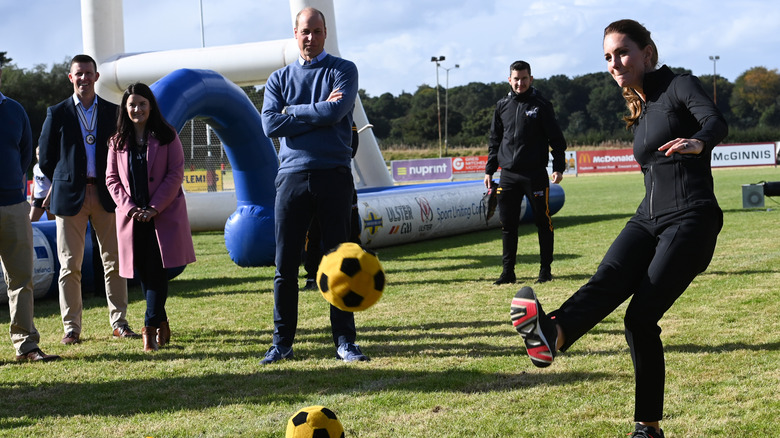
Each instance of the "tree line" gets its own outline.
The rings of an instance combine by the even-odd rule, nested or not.
[[[632,134],[626,130],[623,118],[627,113],[621,90],[608,72],[600,72],[570,78],[564,75],[534,80],[533,85],[553,104],[559,124],[569,144],[583,146],[632,141]],[[729,124],[730,130],[725,142],[731,143],[780,141],[780,72],[762,67],[755,67],[746,71],[732,83],[720,76],[704,75],[699,77],[705,91],[713,98],[713,78],[716,102]],[[378,141],[383,148],[401,145],[414,148],[437,145],[439,140],[439,124],[436,89],[427,85],[421,85],[414,94],[404,92],[397,96],[386,93],[376,97],[369,96],[364,89],[360,91],[361,100]],[[447,132],[447,146],[452,147],[486,146],[495,103],[509,92],[508,82],[473,83],[448,89],[439,88],[441,107],[442,132]],[[692,73],[687,69],[671,68],[677,73]]]
[[[533,85],[553,104],[559,124],[569,144],[575,146],[586,146],[628,142],[633,138],[622,120],[627,111],[620,89],[608,73],[600,72],[570,78],[564,75],[556,75],[549,78],[535,79]],[[732,83],[721,76],[703,75],[699,77],[706,92],[713,97],[729,123],[729,134],[724,142],[733,143],[780,141],[780,72],[762,67],[753,67],[744,72]],[[380,147],[384,149],[396,147],[420,148],[439,147],[439,117],[436,88],[422,84],[414,93],[402,92],[397,97],[388,92],[374,98],[361,89],[359,95]],[[446,136],[448,147],[485,147],[496,102],[509,92],[509,84],[505,81],[489,83],[475,82],[447,89],[439,88],[442,139]],[[34,138],[38,138],[47,107],[63,100],[72,94],[72,87],[67,78],[69,61],[55,64],[48,70],[44,64],[30,69],[18,69],[4,51],[0,53],[0,65],[3,69],[1,92],[22,103],[29,116]],[[258,109],[262,107],[262,90],[252,87],[242,87]],[[678,73],[691,73],[687,69],[671,68]]]

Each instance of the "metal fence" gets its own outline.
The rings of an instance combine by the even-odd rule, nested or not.
[[[233,190],[232,169],[225,153],[224,146],[215,133],[203,120],[195,118],[187,122],[179,133],[185,156],[185,175],[184,186],[187,191],[196,192]]]
[[[225,152],[224,146],[213,129],[210,128],[204,119],[195,118],[186,122],[179,134],[183,146],[185,157],[185,175],[184,186],[185,190],[193,192],[205,192],[235,190],[232,174],[232,167]],[[261,93],[249,93],[249,98],[259,111],[262,104]],[[278,141],[273,141],[278,151]]]

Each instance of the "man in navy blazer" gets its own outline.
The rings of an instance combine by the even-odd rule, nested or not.
[[[115,132],[118,106],[95,95],[95,83],[99,77],[95,60],[87,55],[77,55],[72,59],[68,77],[74,88],[74,95],[55,105],[48,108],[39,143],[39,167],[52,182],[50,194],[44,201],[56,217],[58,255],[61,266],[59,280],[59,300],[65,335],[61,342],[66,345],[80,342],[82,327],[81,269],[84,253],[87,223],[91,223],[99,244],[103,267],[110,322],[115,338],[134,338],[141,337],[130,329],[126,319],[128,300],[126,280],[118,275],[118,248],[116,234],[115,205],[106,187],[106,169],[109,137]]]

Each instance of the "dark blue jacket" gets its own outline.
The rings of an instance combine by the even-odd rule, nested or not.
[[[80,125],[72,95],[63,101],[47,109],[47,116],[43,125],[39,142],[39,165],[42,171],[52,182],[52,191],[50,209],[54,215],[73,216],[80,211],[85,197],[87,170],[87,156]],[[95,150],[97,189],[101,204],[106,211],[113,212],[116,206],[107,189],[105,176],[108,152],[108,138],[116,132],[117,112],[118,106],[103,99],[98,96],[98,111]]]
[[[4,96],[0,92],[0,153],[3,157],[0,161],[0,206],[14,205],[26,201],[26,173],[32,159],[32,135],[28,117],[24,109],[18,102]]]

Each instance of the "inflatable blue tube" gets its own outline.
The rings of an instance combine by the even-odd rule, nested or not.
[[[225,226],[225,243],[231,259],[240,266],[268,266],[273,264],[275,243],[274,232],[274,218],[275,180],[278,168],[278,159],[273,144],[264,134],[259,113],[242,89],[214,71],[204,70],[181,69],[173,72],[151,85],[165,118],[179,131],[187,120],[198,116],[205,118],[225,146],[225,151],[232,166],[237,200],[237,210],[229,217]]]

